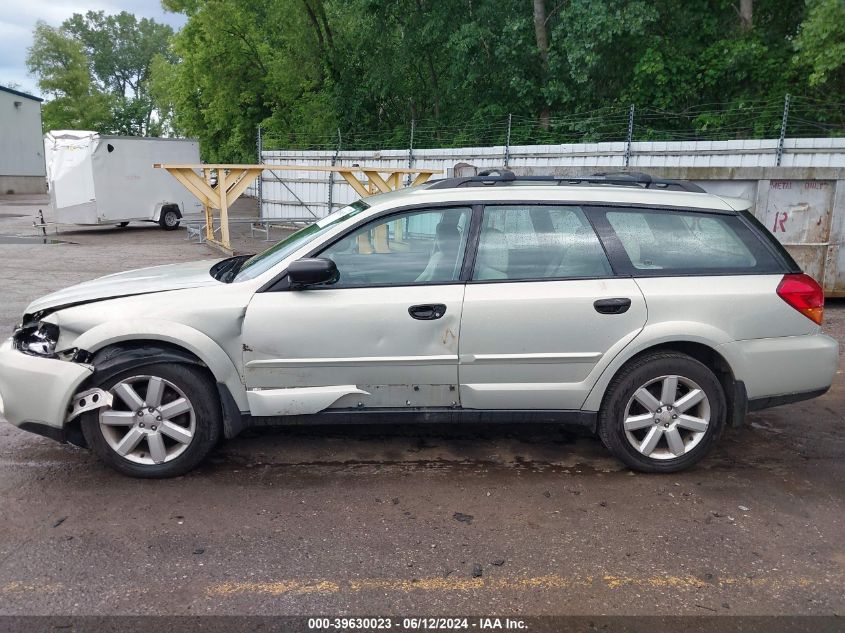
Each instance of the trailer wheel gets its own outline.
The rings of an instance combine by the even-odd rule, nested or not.
[[[160,226],[165,230],[174,230],[178,228],[180,223],[181,215],[177,207],[173,206],[166,206],[162,208],[159,221]]]

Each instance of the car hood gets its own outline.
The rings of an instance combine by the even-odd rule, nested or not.
[[[51,311],[72,305],[134,295],[214,285],[221,283],[211,276],[210,269],[218,260],[203,260],[138,269],[109,275],[69,287],[42,297],[32,302],[26,309],[27,315],[47,310]]]

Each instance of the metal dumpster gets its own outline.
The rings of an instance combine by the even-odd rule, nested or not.
[[[814,170],[782,168],[766,170],[758,180],[748,180],[747,174],[735,173],[741,181],[695,179],[707,192],[753,199],[755,203],[754,214],[786,248],[806,273],[818,280],[828,297],[845,296],[845,250],[840,255],[842,236],[842,223],[845,216],[845,170],[839,169]],[[806,177],[808,171],[817,171],[816,177]],[[737,191],[739,182],[743,183],[743,191]]]
[[[834,214],[837,180],[771,180],[765,206],[757,209],[758,217],[788,250],[806,273],[812,276],[821,283],[827,296],[845,296],[845,272],[839,257],[841,216],[845,213],[845,206],[839,205],[838,214]],[[839,181],[839,185],[845,185],[845,181]]]

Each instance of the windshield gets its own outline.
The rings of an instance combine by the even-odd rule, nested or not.
[[[233,281],[238,282],[252,279],[270,269],[298,249],[326,233],[335,225],[341,223],[367,209],[369,205],[363,200],[359,200],[292,234],[261,253],[253,256],[243,264]]]

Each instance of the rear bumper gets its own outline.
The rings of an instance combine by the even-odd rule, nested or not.
[[[717,349],[730,364],[735,380],[744,382],[750,410],[807,399],[820,395],[829,389],[837,370],[839,355],[839,349],[837,341],[823,334],[744,340],[721,345]]]
[[[28,355],[14,349],[10,338],[0,346],[0,414],[12,424],[29,430],[46,427],[62,429],[71,399],[81,383],[93,373],[93,368],[73,362]],[[51,436],[49,431],[41,430],[39,434]]]
[[[751,412],[782,405],[798,402],[815,398],[820,396],[827,392],[828,388],[813,391],[793,393],[759,398],[747,401],[747,411]]]

